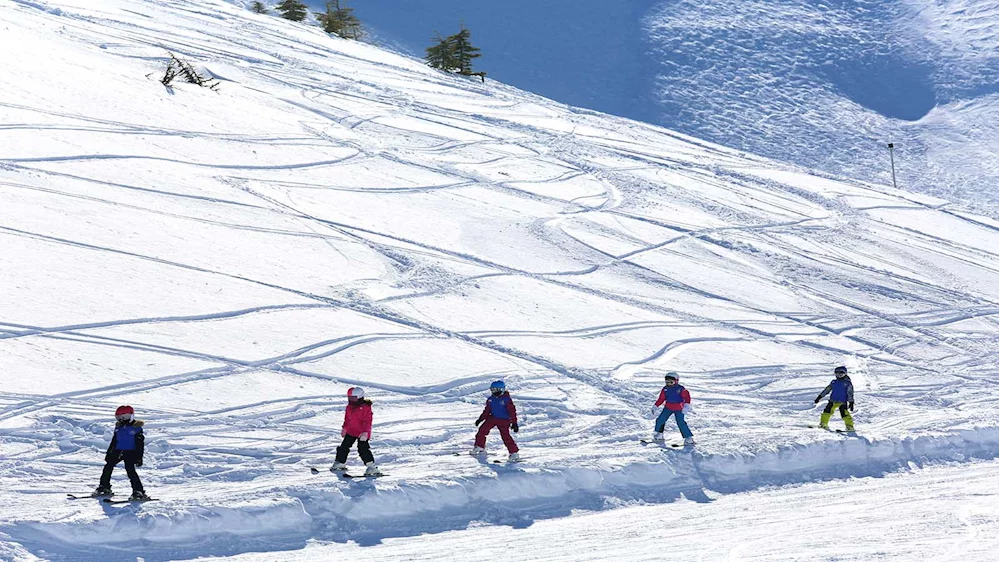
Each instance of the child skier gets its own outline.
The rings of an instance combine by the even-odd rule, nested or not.
[[[847,431],[854,431],[854,423],[851,413],[854,408],[854,391],[851,379],[847,374],[847,369],[844,365],[834,368],[835,377],[815,399],[813,403],[818,404],[828,393],[830,398],[820,417],[820,428],[829,429],[828,424],[834,410],[838,409],[845,423]]]
[[[365,476],[381,476],[381,472],[375,463],[369,444],[372,428],[373,415],[372,410],[372,401],[364,398],[364,390],[360,387],[352,387],[347,391],[348,402],[345,412],[341,435],[343,439],[341,444],[336,450],[336,459],[330,471],[345,471],[347,467],[346,463],[349,452],[355,441],[357,442],[357,451],[362,461],[366,465]]]
[[[117,463],[123,461],[132,489],[130,500],[142,500],[149,499],[144,490],[135,468],[143,465],[144,443],[143,422],[134,418],[134,410],[131,406],[125,405],[118,408],[115,413],[116,423],[113,437],[105,455],[106,464],[103,470],[99,485],[95,491],[95,495],[112,495],[111,480],[112,473]]]
[[[516,462],[520,460],[519,449],[510,433],[511,428],[514,433],[519,431],[516,410],[514,403],[502,379],[492,383],[490,387],[491,396],[487,398],[486,406],[474,424],[479,427],[476,435],[474,446],[469,454],[476,455],[485,452],[486,437],[493,427],[498,428],[502,439],[509,453],[508,462]]]
[[[674,372],[669,372],[664,377],[666,383],[652,409],[652,415],[656,415],[659,406],[664,405],[663,409],[656,419],[654,440],[659,441],[665,440],[663,434],[666,423],[670,416],[674,416],[678,427],[683,437],[685,445],[695,445],[693,435],[686,422],[685,416],[693,413],[690,404],[691,400],[689,392],[678,383],[678,375]]]

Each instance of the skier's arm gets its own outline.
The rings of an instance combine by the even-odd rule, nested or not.
[[[832,383],[830,383],[816,398],[816,402],[820,401],[821,399],[832,391]]]
[[[507,411],[512,425],[518,425],[516,408],[512,398],[508,402]]]
[[[689,392],[684,388],[681,392],[681,397],[684,404],[688,404],[691,402],[691,398]]]
[[[476,425],[482,422],[489,417],[490,406],[488,400],[482,412],[476,421]]]
[[[362,430],[359,439],[366,441],[370,440],[373,421],[373,412],[369,406],[362,411],[361,422],[361,426]]]
[[[658,398],[655,404],[656,407],[660,406],[664,403],[666,399],[665,389],[666,388],[662,389]]]
[[[135,438],[137,459],[137,465],[141,467],[143,463],[144,449],[144,432],[140,429],[138,433]]]
[[[854,401],[854,388],[851,381],[847,385],[847,394],[848,398],[847,402],[852,404]]]

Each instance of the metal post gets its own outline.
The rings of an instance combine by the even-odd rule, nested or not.
[[[893,152],[894,146],[894,142],[889,142],[887,146],[888,146],[890,155],[891,163],[891,169],[892,175],[893,187],[897,189],[896,177],[895,170]]]

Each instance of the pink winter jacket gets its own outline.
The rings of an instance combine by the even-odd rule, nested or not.
[[[343,432],[347,435],[355,437],[359,437],[365,434],[370,440],[372,425],[373,415],[371,406],[372,402],[366,399],[362,399],[354,404],[348,404],[345,410],[345,414],[343,426]]]

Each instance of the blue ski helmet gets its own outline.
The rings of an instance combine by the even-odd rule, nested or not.
[[[839,366],[834,369],[834,373],[837,378],[842,378],[846,376],[847,374],[847,368],[844,366]]]
[[[506,386],[503,380],[498,380],[493,382],[490,386],[490,390],[492,394],[497,395],[501,394],[506,391]]]

